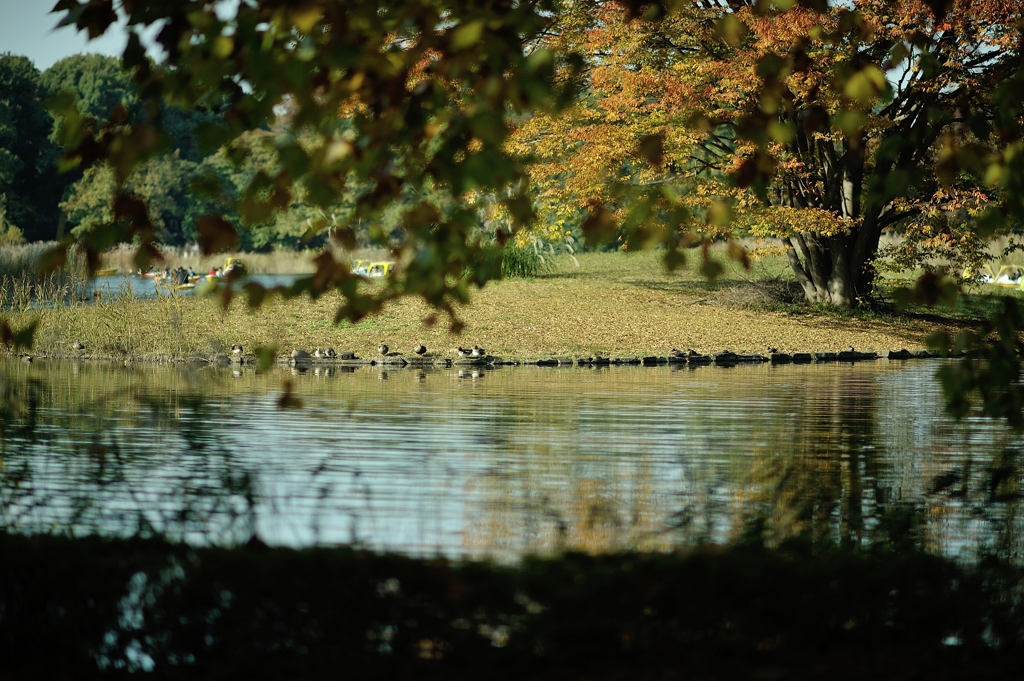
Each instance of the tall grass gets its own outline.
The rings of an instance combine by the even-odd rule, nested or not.
[[[536,276],[546,268],[546,262],[535,247],[531,245],[519,246],[510,243],[502,251],[501,273],[503,278],[528,278]]]
[[[84,294],[87,282],[84,260],[79,254],[72,252],[65,267],[53,273],[40,274],[39,261],[44,252],[53,246],[52,242],[40,242],[31,244],[0,247],[0,310],[26,310],[35,306],[48,306],[58,304],[68,304],[80,299]]]

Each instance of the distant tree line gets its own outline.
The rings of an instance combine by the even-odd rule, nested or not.
[[[84,125],[100,128],[114,116],[126,115],[129,122],[142,115],[142,106],[131,79],[118,58],[94,54],[68,56],[41,73],[27,57],[3,53],[0,57],[0,244],[51,240],[68,233],[77,235],[112,224],[111,200],[117,188],[110,166],[97,164],[84,171],[59,167],[63,149],[57,141],[59,122],[48,110],[47,102],[61,93],[73,94]],[[129,190],[147,201],[161,244],[178,245],[197,240],[196,221],[204,214],[221,213],[239,229],[239,246],[252,250],[309,245],[324,239],[322,225],[336,223],[349,202],[343,198],[334,209],[318,208],[305,203],[301,194],[276,213],[239,215],[235,207],[259,171],[271,174],[277,161],[272,145],[276,134],[271,123],[245,134],[229,148],[213,143],[224,114],[215,108],[185,110],[164,105],[158,113],[165,136],[165,152],[139,166],[128,183]],[[398,229],[398,221],[384,219],[385,230]],[[369,242],[370,230],[368,225],[356,234]]]

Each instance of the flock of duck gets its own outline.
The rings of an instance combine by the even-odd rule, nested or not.
[[[672,348],[666,356],[655,356],[639,358],[612,358],[595,355],[588,357],[527,360],[504,360],[488,356],[485,349],[477,345],[468,348],[459,346],[452,351],[465,363],[476,365],[486,362],[505,364],[536,364],[544,366],[574,364],[582,365],[633,364],[651,365],[668,363],[711,364],[727,365],[741,363],[753,363],[768,362],[773,364],[811,362],[857,361],[884,358],[900,360],[939,356],[926,350],[916,351],[901,350],[891,351],[884,355],[871,351],[866,352],[858,351],[852,346],[838,352],[795,353],[787,354],[774,347],[766,347],[767,355],[757,354],[738,354],[727,350],[717,353],[703,354],[691,348],[684,350]],[[292,351],[288,359],[289,363],[303,363],[315,360],[337,360],[367,363],[372,361],[359,359],[354,352],[338,352],[333,348],[315,348],[313,353],[298,349]],[[381,342],[377,349],[382,361],[387,362],[409,363],[401,353],[393,353],[387,343]],[[235,362],[244,363],[254,358],[247,359],[242,344],[233,344],[231,348],[231,355]],[[428,363],[434,363],[433,357],[424,357],[428,349],[421,342],[412,347],[412,353]],[[73,353],[81,353],[87,348],[82,342],[76,341],[70,346]],[[32,362],[34,357],[24,352],[20,357],[24,362]],[[448,359],[440,359],[436,361],[451,363]]]
[[[338,353],[333,347],[323,348],[318,347],[311,353],[304,350],[296,349],[291,352],[290,358],[294,360],[327,359],[338,359],[347,360],[356,359],[354,353],[348,352]],[[454,351],[459,358],[483,358],[487,357],[486,350],[478,345],[469,348],[457,347]],[[238,359],[244,356],[244,346],[235,343],[231,348],[231,354]],[[378,345],[379,356],[386,357],[392,356],[391,348],[383,342]],[[411,349],[413,354],[423,357],[427,352],[427,347],[420,342]]]

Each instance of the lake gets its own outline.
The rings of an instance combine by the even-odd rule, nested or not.
[[[0,460],[0,523],[13,532],[123,535],[160,533],[197,544],[234,544],[255,535],[270,545],[301,546],[346,543],[409,554],[485,557],[511,562],[523,555],[569,549],[586,551],[665,550],[702,543],[729,544],[759,532],[770,546],[800,536],[852,547],[909,540],[928,551],[970,562],[989,552],[1018,555],[1022,536],[1020,439],[998,423],[977,416],[959,424],[944,415],[936,361],[812,365],[712,367],[508,368],[487,371],[346,369],[276,370],[261,374],[248,369],[0,360],[3,403]],[[302,408],[279,407],[286,383]]]
[[[104,299],[112,299],[123,294],[129,294],[138,298],[155,298],[159,295],[167,295],[172,291],[167,287],[158,287],[155,279],[129,275],[112,275],[98,276],[92,279],[87,286],[86,291],[89,295],[89,300],[95,300],[94,292],[99,292]],[[245,277],[244,282],[240,282],[237,286],[247,282],[254,282],[266,287],[285,286],[293,284],[297,278],[306,275],[284,274],[255,274]],[[192,295],[194,290],[187,289],[174,292],[181,295]]]

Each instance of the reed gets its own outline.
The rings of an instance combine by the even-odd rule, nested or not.
[[[66,267],[46,275],[40,272],[39,263],[41,256],[54,245],[51,241],[30,244],[4,247],[0,248],[0,311],[24,311],[30,308],[69,304],[84,297],[87,283],[84,258],[72,250]]]

